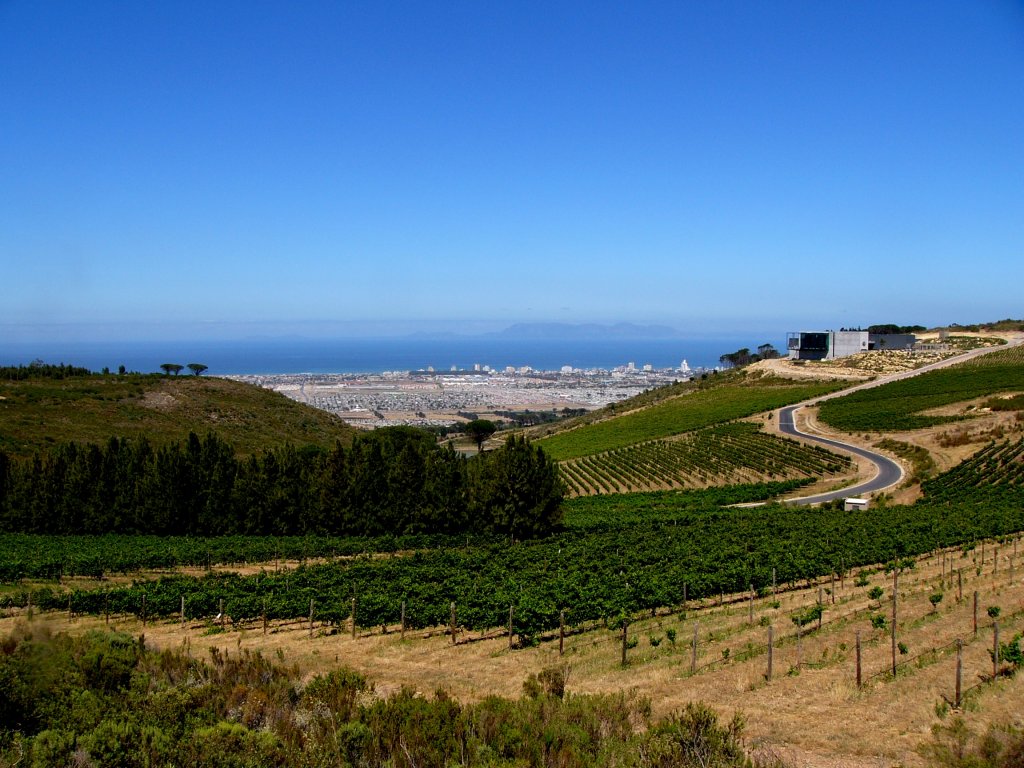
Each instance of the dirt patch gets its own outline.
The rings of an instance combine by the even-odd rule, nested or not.
[[[179,401],[172,395],[164,391],[151,390],[146,392],[139,402],[144,407],[163,412],[167,412],[172,411],[180,407]]]

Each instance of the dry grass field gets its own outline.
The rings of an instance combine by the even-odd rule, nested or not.
[[[147,644],[184,647],[203,657],[214,647],[232,655],[248,648],[297,663],[310,675],[345,664],[375,680],[377,696],[408,686],[426,695],[443,688],[464,701],[495,695],[518,697],[525,677],[548,667],[565,665],[570,694],[630,690],[650,699],[655,715],[665,715],[691,701],[706,701],[725,714],[742,711],[748,723],[748,746],[776,753],[791,765],[856,766],[925,765],[918,748],[930,739],[931,727],[954,716],[956,641],[962,639],[964,700],[960,713],[972,729],[980,732],[990,723],[1024,724],[1024,676],[991,678],[993,627],[986,608],[997,605],[1002,642],[1024,630],[1024,545],[988,542],[967,554],[959,550],[932,553],[898,576],[897,639],[907,653],[897,652],[897,675],[891,676],[892,575],[870,569],[764,597],[726,594],[723,605],[716,600],[637,620],[628,627],[628,637],[637,641],[622,667],[622,632],[597,626],[566,635],[561,656],[557,634],[530,648],[510,650],[506,631],[497,628],[484,636],[458,631],[456,645],[444,628],[400,634],[399,627],[358,629],[354,639],[348,627],[301,623],[238,626],[168,621],[143,625],[135,618],[111,617],[110,627],[146,637]],[[103,619],[37,613],[33,621],[76,632],[104,626]],[[813,622],[798,637],[792,616],[817,604],[820,595],[825,607],[820,631]],[[5,633],[27,618],[22,611],[0,619],[0,632]],[[863,686],[857,689],[855,668],[857,633],[862,645]],[[774,632],[772,680],[767,679],[768,626]],[[974,592],[978,592],[978,633],[973,628]],[[872,628],[870,616],[885,616],[885,629]],[[695,626],[698,638],[695,674],[691,672]],[[877,602],[867,595],[874,585],[885,591]],[[934,609],[928,597],[940,592],[944,598]]]

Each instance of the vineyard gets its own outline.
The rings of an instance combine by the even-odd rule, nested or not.
[[[1024,437],[1015,441],[992,442],[973,456],[948,472],[921,485],[928,502],[955,505],[961,502],[965,489],[969,489],[974,500],[1021,505],[1024,498]]]
[[[561,461],[593,455],[642,443],[661,439],[742,418],[834,391],[839,385],[832,383],[821,383],[796,385],[784,380],[759,379],[756,383],[748,385],[733,383],[697,390],[656,404],[642,410],[631,412],[544,438],[538,441],[550,458]]]
[[[582,496],[647,490],[755,483],[763,480],[790,479],[809,482],[824,475],[836,475],[849,470],[851,460],[821,448],[770,435],[760,431],[757,424],[738,422],[695,431],[677,439],[652,441],[560,463],[559,470],[571,495]]]
[[[945,415],[924,415],[924,411],[999,393],[1024,391],[1024,347],[1014,347],[978,357],[964,363],[829,400],[821,403],[819,419],[833,427],[848,432],[885,431],[909,431],[962,420],[965,416]]]
[[[236,622],[255,621],[262,616],[280,620],[307,617],[312,600],[318,620],[341,627],[351,616],[353,598],[358,627],[396,626],[404,618],[409,627],[430,627],[449,623],[451,602],[457,603],[459,626],[481,631],[505,625],[511,606],[518,634],[528,638],[557,627],[562,609],[573,626],[681,604],[685,594],[694,599],[787,583],[874,563],[1024,530],[1024,508],[993,502],[949,506],[922,504],[839,516],[832,510],[794,509],[780,506],[756,509],[691,509],[685,494],[654,494],[663,506],[663,518],[651,522],[572,531],[537,542],[450,548],[383,557],[365,557],[249,576],[213,573],[202,578],[171,576],[111,589],[23,589],[7,594],[8,606],[28,605],[96,614],[108,612],[167,617],[179,615],[183,599],[188,617],[211,617],[225,611]],[[636,516],[653,494],[618,497],[622,507],[633,502]],[[603,497],[575,500],[586,515],[588,502],[603,502]],[[682,499],[672,520],[667,516],[675,495]]]

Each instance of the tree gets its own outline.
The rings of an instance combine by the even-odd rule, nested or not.
[[[208,370],[208,366],[198,363],[189,363],[187,367],[194,375],[198,376],[207,370]]]
[[[723,365],[727,364],[733,367],[741,367],[757,360],[757,356],[751,354],[749,348],[741,348],[735,352],[724,354],[720,357],[720,361]]]
[[[475,419],[465,424],[464,428],[464,432],[472,438],[477,445],[478,449],[478,453],[482,452],[482,445],[487,439],[497,431],[497,427],[492,421],[483,419]]]
[[[473,510],[485,526],[489,523],[491,530],[519,538],[529,538],[548,534],[561,522],[563,489],[556,464],[546,456],[542,449],[530,444],[525,438],[510,436],[501,448],[471,462],[471,495],[474,501]]]
[[[174,363],[165,363],[160,365],[160,367],[165,373],[165,375],[170,375],[172,372],[176,375],[182,370],[184,366]]]
[[[771,343],[765,343],[758,346],[758,357],[763,360],[776,359],[780,356],[776,348]]]

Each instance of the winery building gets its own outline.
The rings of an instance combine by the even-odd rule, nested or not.
[[[787,346],[790,360],[826,360],[844,357],[863,352],[877,350],[912,350],[916,342],[916,337],[912,334],[872,334],[867,331],[830,331],[796,332],[788,334]]]

